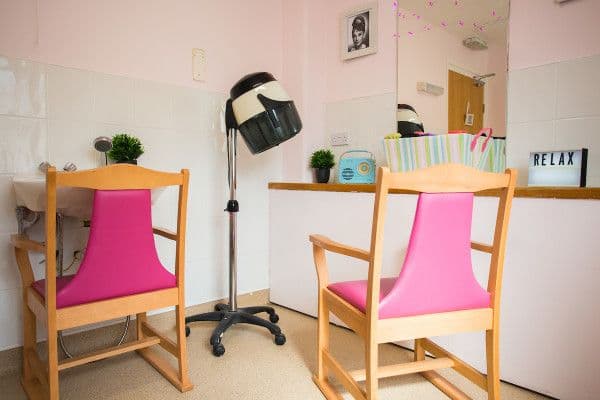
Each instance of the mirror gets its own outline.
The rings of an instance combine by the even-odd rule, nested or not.
[[[398,0],[397,5],[397,77],[398,129],[402,136],[411,136],[417,130],[438,134],[456,131],[476,133],[483,128],[493,128],[494,137],[506,137],[507,59],[507,32],[510,0]]]

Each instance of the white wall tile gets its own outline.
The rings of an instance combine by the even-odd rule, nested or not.
[[[586,186],[589,187],[600,187],[600,174],[596,171],[588,171],[586,182]]]
[[[383,148],[383,139],[385,135],[396,131],[395,111],[396,107],[396,93],[388,93],[379,95],[358,98],[329,103],[326,106],[325,116],[326,120],[326,132],[325,137],[326,147],[330,147],[330,135],[344,133],[351,137],[350,145],[331,147],[336,157],[336,164],[338,163],[340,155],[346,151],[359,149],[371,151],[375,158],[377,166],[387,165]],[[337,165],[332,171],[331,183],[337,179]],[[365,153],[359,156],[367,156]]]
[[[191,260],[202,259],[206,259],[215,264],[219,264],[228,260],[228,240],[229,236],[228,225],[228,218],[223,211],[221,216],[213,216],[200,219],[196,218],[189,218],[189,228],[187,238],[188,245],[186,249],[186,259]]]
[[[178,134],[172,129],[168,129],[146,128],[138,127],[136,136],[140,139],[144,146],[144,154],[139,158],[138,163],[148,168],[163,170],[178,171],[183,168],[190,168],[194,165],[201,165],[204,150],[201,146],[202,137],[197,134]]]
[[[43,65],[37,63],[21,60],[13,60],[0,56],[0,114],[34,117],[42,118],[46,116],[46,73]]]
[[[16,90],[16,79],[10,60],[6,57],[0,55],[0,115],[10,115],[14,114],[16,107],[15,108]]]
[[[10,243],[10,234],[0,234],[0,291],[10,289],[15,289],[21,287],[18,268],[15,260],[14,249]]]
[[[590,116],[600,116],[600,54],[599,56],[562,62],[558,64],[557,114],[557,119]]]
[[[521,70],[510,71],[508,79],[508,122],[512,123],[547,120],[552,120],[555,116],[557,67],[556,63],[543,66]]]
[[[245,293],[265,289],[269,287],[269,256],[268,252],[261,251],[246,253],[240,252],[238,263],[238,279],[239,283],[238,288],[238,293]]]
[[[210,94],[196,89],[182,87],[173,89],[173,125],[177,130],[192,131],[197,131],[204,130],[210,127],[209,117],[213,110],[210,110],[211,104]]]
[[[600,176],[600,117],[594,118],[586,118],[564,119],[556,121],[556,148],[564,150],[588,148],[588,176],[587,187],[600,186],[600,182],[597,181]]]
[[[9,174],[32,173],[37,172],[38,165],[47,159],[47,145],[46,120],[38,119],[0,116],[0,173]]]
[[[173,93],[173,88],[168,85],[150,81],[136,80],[134,83],[134,119],[135,125],[143,127],[163,128],[164,129],[172,128],[173,124],[173,103],[172,99]]]
[[[57,120],[48,120],[48,134],[49,162],[56,166],[57,170],[61,170],[67,162],[73,162],[80,170],[84,169],[95,168],[99,166],[98,162],[99,154],[93,147],[93,124],[88,121],[66,120],[63,119]]]
[[[0,351],[17,346],[22,344],[21,301],[21,288],[17,289],[0,290],[0,327],[2,327],[2,333],[0,336]]]
[[[228,267],[225,260],[214,260],[206,258],[194,259],[188,258],[186,261],[186,291],[186,305],[192,305],[226,297],[228,294]]]
[[[0,234],[5,233],[17,233],[17,224],[15,214],[16,204],[14,191],[12,183],[12,175],[0,175]],[[0,257],[0,264],[2,263],[2,259]]]
[[[507,127],[507,141],[506,145],[507,161],[507,167],[518,168],[518,185],[527,185],[528,175],[528,165],[529,153],[533,151],[552,150],[556,149],[555,136],[555,121],[539,121],[537,122],[515,123],[509,123]]]
[[[125,77],[102,74],[93,74],[92,79],[92,86],[94,101],[93,119],[97,122],[129,125],[133,124],[133,112],[134,90],[133,80]]]
[[[55,66],[47,66],[47,89],[48,117],[52,119],[63,119],[81,121],[88,121],[92,119],[93,103],[92,76],[91,72]]]

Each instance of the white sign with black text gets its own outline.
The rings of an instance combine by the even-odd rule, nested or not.
[[[529,162],[529,169],[528,186],[561,186],[586,187],[587,161],[588,149],[584,149],[559,151],[537,152],[530,153]]]

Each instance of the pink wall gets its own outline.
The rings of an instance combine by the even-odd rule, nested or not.
[[[342,14],[349,9],[365,4],[365,0],[330,0],[321,4],[320,9],[325,17],[322,28],[324,33],[320,40],[321,46],[325,45],[327,50],[325,56],[327,79],[326,101],[331,102],[353,98],[396,92],[396,41],[393,35],[396,31],[396,22],[395,13],[392,9],[392,2],[388,0],[378,0],[378,51],[374,54],[345,61],[341,61],[340,48],[340,34],[339,21]]]
[[[557,4],[549,0],[511,0],[511,6],[509,28],[509,70],[519,69],[600,54],[600,25],[597,20],[600,13],[600,0],[576,0],[561,4]]]
[[[283,38],[283,73],[290,92],[300,110],[304,127],[302,133],[287,143],[283,144],[284,166],[283,176],[284,180],[307,181],[311,180],[311,171],[308,167],[308,157],[314,149],[326,146],[325,107],[326,103],[353,98],[385,93],[396,92],[396,41],[392,36],[395,31],[395,14],[389,1],[378,0],[379,40],[378,53],[344,62],[340,54],[340,35],[339,20],[342,13],[360,4],[365,4],[363,0],[307,0],[303,1],[283,0],[284,29]]]
[[[486,80],[486,85],[484,90],[486,111],[484,117],[484,124],[488,127],[493,127],[495,136],[506,136],[507,130],[507,94],[508,56],[507,41],[490,43],[488,50],[488,59],[486,73],[496,73],[495,77]]]
[[[267,70],[279,76],[282,70],[282,0],[228,1],[211,1],[179,0],[175,2],[160,0],[137,1],[133,0],[57,0],[49,1],[21,0],[0,2],[0,54],[58,65],[218,91],[227,91],[244,74],[259,70]],[[207,82],[193,82],[191,71],[191,48],[204,48],[207,55]]]

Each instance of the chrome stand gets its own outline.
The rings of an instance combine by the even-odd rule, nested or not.
[[[185,319],[186,324],[199,321],[215,321],[219,323],[211,335],[210,343],[213,347],[213,354],[218,357],[225,353],[225,349],[221,342],[224,332],[235,324],[244,323],[266,327],[274,337],[276,345],[283,345],[286,339],[277,323],[279,318],[272,307],[261,306],[238,308],[237,303],[237,214],[239,210],[239,204],[236,198],[236,167],[237,145],[237,126],[231,105],[231,100],[228,100],[226,108],[227,141],[228,157],[228,178],[230,193],[225,211],[229,213],[229,304],[220,303],[215,306],[215,311],[191,316]],[[253,314],[264,312],[269,313],[269,321],[264,320]],[[186,336],[190,335],[190,328],[186,325]]]

